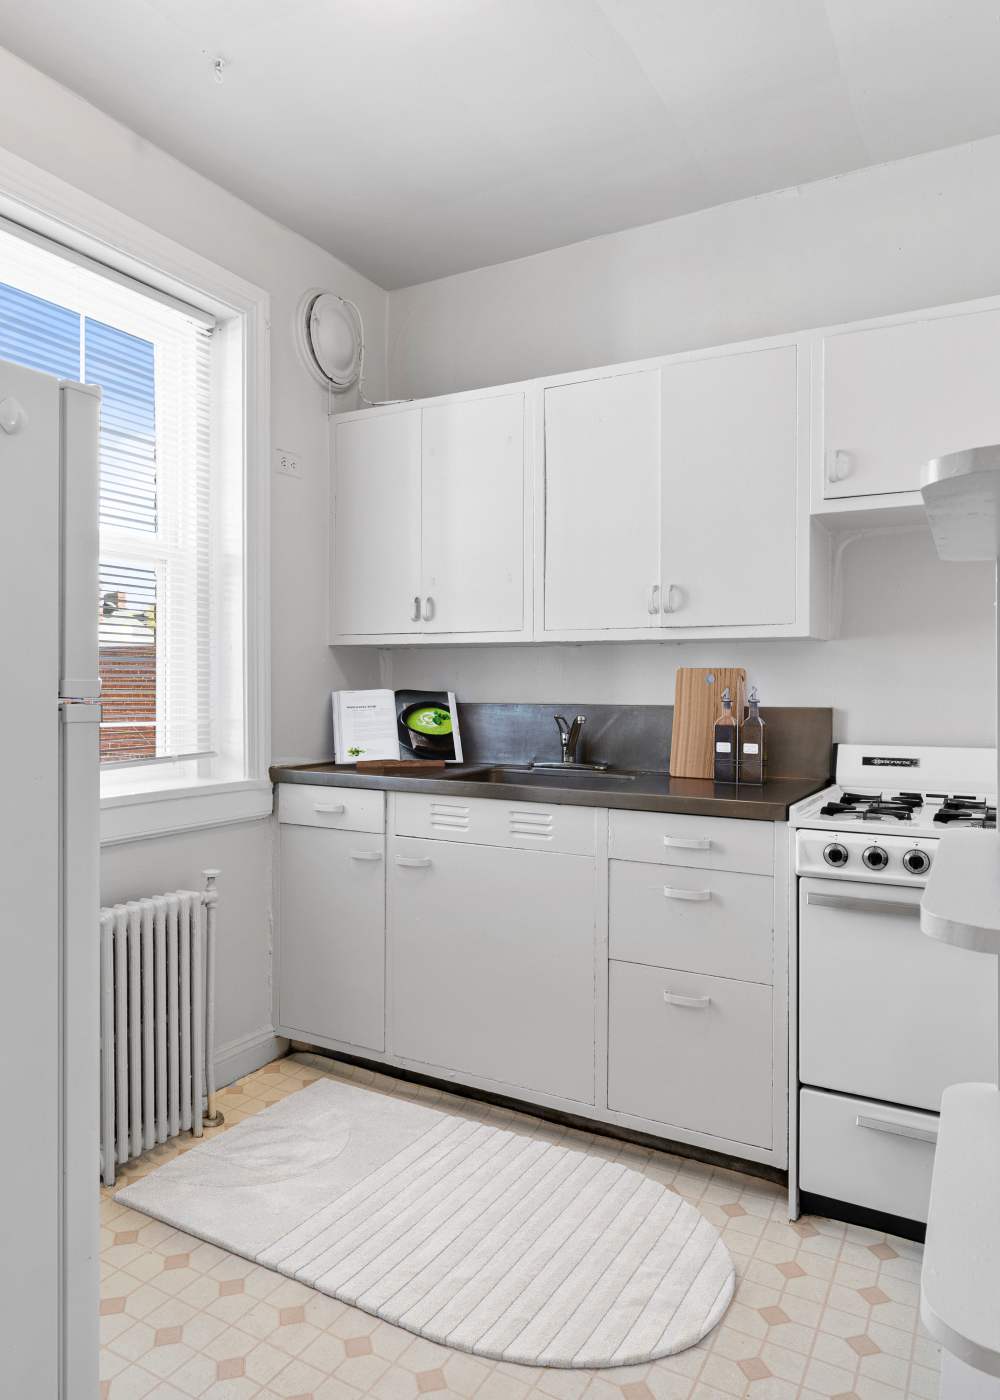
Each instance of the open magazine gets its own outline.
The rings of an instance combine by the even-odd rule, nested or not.
[[[335,762],[349,764],[364,760],[433,760],[457,763],[463,762],[457,707],[454,693],[407,690],[346,690],[332,692]]]

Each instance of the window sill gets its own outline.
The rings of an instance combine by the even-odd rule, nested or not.
[[[200,783],[189,783],[136,792],[103,796],[101,800],[100,827],[101,846],[112,845],[205,828],[261,819],[271,814],[273,807],[273,788],[268,780],[251,780],[232,782],[208,780]]]

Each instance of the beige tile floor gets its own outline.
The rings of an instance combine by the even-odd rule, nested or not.
[[[115,1400],[252,1400],[361,1400],[414,1400],[424,1395],[437,1400],[666,1400],[785,1400],[838,1397],[842,1400],[936,1400],[939,1355],[917,1318],[920,1247],[898,1238],[820,1218],[788,1222],[781,1188],[741,1174],[558,1127],[308,1055],[275,1062],[222,1092],[220,1099],[228,1127],[328,1073],[400,1096],[425,1098],[533,1134],[549,1136],[622,1160],[680,1192],[720,1228],[739,1272],[735,1299],[722,1324],[697,1347],[650,1365],[594,1372],[531,1368],[493,1362],[433,1344],[171,1228],[118,1204],[110,1190],[102,1192],[102,1396]],[[150,1153],[123,1171],[120,1186],[194,1145],[189,1137]]]

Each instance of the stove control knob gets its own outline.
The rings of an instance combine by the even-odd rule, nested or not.
[[[931,863],[931,858],[928,852],[915,848],[906,852],[901,860],[907,872],[914,875],[919,875],[927,872]]]
[[[863,862],[868,869],[875,871],[882,870],[887,866],[889,858],[885,849],[877,845],[873,845],[865,850],[862,857]]]
[[[846,864],[849,858],[849,853],[846,847],[838,842],[832,842],[826,846],[823,852],[823,856],[826,863],[834,867],[840,867]]]

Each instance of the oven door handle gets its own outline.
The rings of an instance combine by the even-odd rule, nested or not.
[[[906,901],[821,892],[812,890],[806,892],[806,903],[811,906],[871,913],[897,915],[918,915],[920,908],[919,901]]]
[[[863,1128],[931,1143],[936,1143],[938,1136],[937,1127],[926,1127],[895,1120],[884,1119],[870,1115],[858,1114],[856,1118],[856,1126]]]

